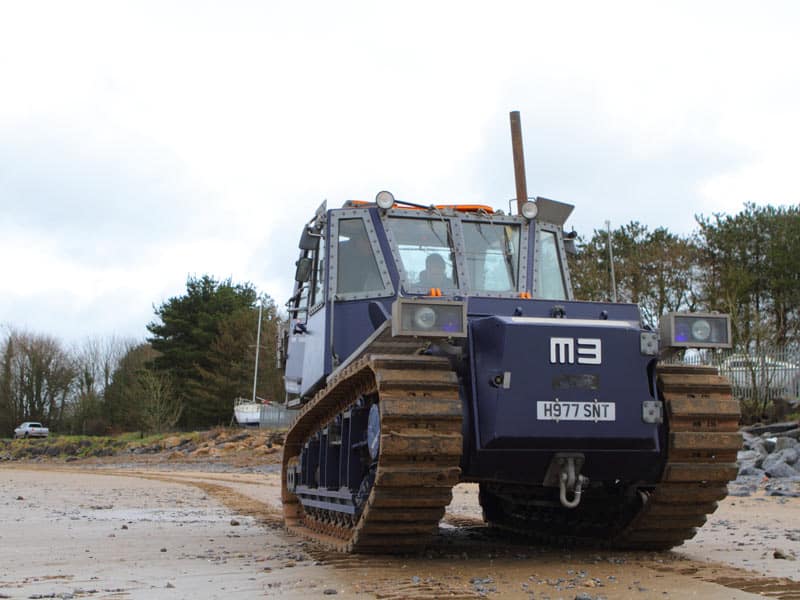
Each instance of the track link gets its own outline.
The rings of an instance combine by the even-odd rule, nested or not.
[[[347,552],[401,553],[418,551],[428,543],[452,497],[452,487],[458,482],[460,474],[462,408],[458,380],[447,359],[424,355],[368,355],[357,360],[343,369],[303,408],[286,436],[283,459],[282,492],[284,519],[287,529],[338,551]],[[312,509],[306,510],[297,497],[287,489],[287,466],[295,464],[308,439],[363,396],[378,393],[381,421],[380,451],[373,484],[361,514],[355,519]]]
[[[666,410],[666,462],[659,482],[639,491],[639,497],[629,500],[616,496],[587,498],[578,509],[531,509],[553,494],[541,486],[500,490],[499,495],[488,488],[480,492],[486,520],[500,528],[533,537],[549,543],[575,544],[580,543],[621,548],[661,550],[671,548],[693,537],[727,493],[727,483],[737,475],[736,454],[741,446],[741,436],[738,432],[739,403],[732,397],[730,383],[713,368],[664,365],[657,368],[658,388]]]
[[[665,405],[668,428],[667,459],[661,480],[647,496],[644,507],[617,539],[615,544],[630,548],[669,549],[695,536],[698,527],[704,524],[708,515],[716,510],[717,502],[727,496],[727,483],[737,475],[736,455],[742,442],[738,427],[740,415],[739,402],[732,397],[730,383],[713,368],[665,365],[657,368],[659,390]]]

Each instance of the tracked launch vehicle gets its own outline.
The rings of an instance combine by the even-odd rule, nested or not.
[[[583,301],[574,300],[565,256],[570,244],[562,228],[573,206],[543,198],[527,199],[517,114],[512,113],[512,137],[517,178],[518,214],[508,215],[487,206],[429,206],[396,200],[389,192],[378,193],[375,202],[347,202],[341,209],[321,207],[302,230],[294,296],[289,300],[290,325],[279,340],[288,404],[299,411],[286,436],[282,468],[284,518],[288,529],[344,552],[411,552],[429,544],[457,482],[478,482],[485,521],[494,526],[547,541],[592,543],[628,548],[667,549],[688,540],[726,494],[726,483],[736,475],[739,409],[726,380],[710,368],[665,365],[663,358],[676,347],[729,347],[731,326],[726,315],[673,313],[662,319],[661,334],[644,325],[636,304]]]

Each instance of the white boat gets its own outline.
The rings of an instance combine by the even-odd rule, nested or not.
[[[240,397],[236,398],[234,402],[234,418],[240,426],[251,427],[260,427],[261,410],[262,402],[266,404],[266,400],[256,397],[256,390],[258,366],[260,341],[263,304],[259,306],[257,336],[255,350],[253,385],[252,399]]]
[[[234,403],[234,416],[237,422],[241,426],[258,427],[260,424],[261,408],[262,404],[257,401],[255,402],[248,398],[238,397]]]

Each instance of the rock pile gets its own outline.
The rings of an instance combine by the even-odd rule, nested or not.
[[[742,430],[744,440],[742,449],[737,456],[739,470],[737,479],[729,485],[731,495],[743,496],[751,494],[763,485],[767,495],[800,497],[800,425],[796,422],[752,426]]]

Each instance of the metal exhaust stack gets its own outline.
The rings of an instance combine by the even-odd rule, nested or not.
[[[518,214],[522,214],[522,206],[527,200],[527,188],[526,179],[522,136],[520,115],[519,111],[512,111],[510,114],[510,121],[515,180],[516,187],[517,209]]]

